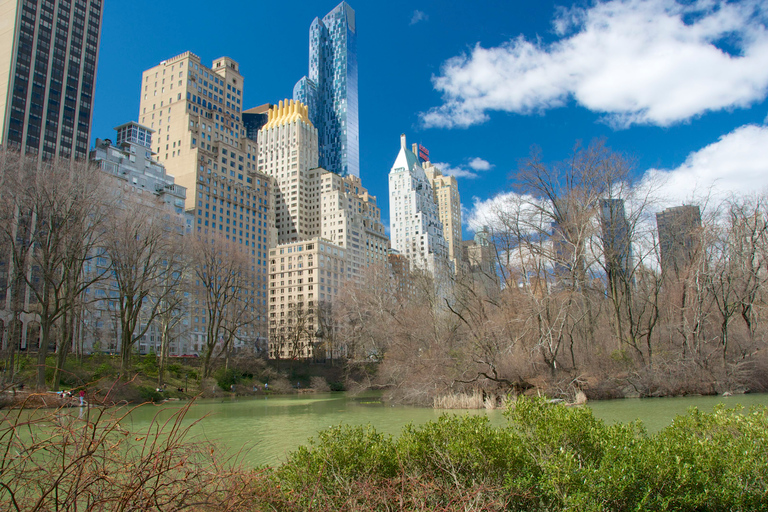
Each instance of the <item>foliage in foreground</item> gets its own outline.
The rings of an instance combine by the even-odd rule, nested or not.
[[[523,398],[508,414],[508,425],[501,428],[492,427],[485,416],[445,416],[419,427],[408,426],[397,440],[367,427],[336,427],[322,432],[310,447],[301,447],[271,476],[283,494],[271,504],[280,510],[491,510],[577,510],[581,511],[666,510],[697,511],[768,510],[768,418],[766,409],[730,410],[720,407],[710,415],[694,409],[657,434],[649,435],[640,423],[608,425],[593,417],[589,408],[574,409]]]
[[[0,511],[60,510],[338,511],[441,510],[529,511],[618,511],[641,510],[693,511],[768,510],[768,411],[764,407],[748,411],[719,408],[709,415],[694,409],[657,434],[648,434],[640,423],[608,425],[594,418],[588,408],[576,409],[532,399],[521,399],[507,413],[508,425],[494,428],[485,416],[446,416],[422,426],[408,426],[397,439],[367,427],[340,426],[321,432],[309,447],[298,448],[281,467],[244,470],[231,459],[223,461],[210,445],[185,439],[189,428],[181,424],[186,407],[164,422],[156,421],[144,434],[124,431],[121,416],[108,416],[94,409],[84,419],[61,412],[46,414],[9,410],[1,420]]]
[[[237,510],[249,473],[238,469],[232,459],[221,460],[211,443],[191,442],[187,437],[191,425],[181,424],[188,406],[176,411],[168,420],[159,420],[159,414],[144,432],[130,432],[122,424],[130,425],[129,410],[109,410],[101,408],[65,408],[57,410],[31,410],[23,408],[0,411],[0,511],[105,511],[150,510],[165,511],[188,510]]]

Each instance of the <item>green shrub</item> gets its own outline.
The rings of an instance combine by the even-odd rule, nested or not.
[[[398,454],[408,471],[468,486],[479,480],[489,483],[500,484],[503,480],[503,475],[511,470],[509,462],[517,459],[509,452],[510,447],[502,431],[491,426],[486,416],[457,416],[443,415],[439,419],[417,427],[410,425],[406,426],[397,443]]]
[[[168,373],[172,375],[176,378],[181,378],[183,375],[183,370],[181,365],[177,363],[171,363],[167,365],[167,369]]]
[[[214,377],[216,380],[217,384],[221,389],[226,391],[230,390],[231,386],[237,384],[240,376],[232,369],[227,369],[221,368],[214,373]]]
[[[276,476],[284,490],[309,498],[313,495],[312,489],[321,489],[327,496],[339,496],[339,490],[361,481],[370,481],[379,482],[383,479],[395,476],[398,470],[398,465],[395,445],[391,437],[380,433],[370,426],[352,426],[340,425],[321,432],[316,440],[310,440],[310,447],[303,446],[289,455],[289,460],[277,470]],[[309,508],[311,501],[300,503]]]
[[[137,390],[142,401],[160,402],[164,399],[163,395],[154,388],[147,386],[138,386]]]
[[[94,378],[97,379],[104,377],[112,376],[116,374],[114,367],[108,362],[104,362],[97,367],[94,372]]]
[[[297,508],[352,509],[368,510],[368,500],[375,495],[382,509],[417,503],[421,509],[461,509],[555,511],[634,511],[645,510],[704,511],[768,511],[768,413],[764,407],[745,412],[718,407],[711,415],[693,409],[656,435],[649,435],[640,422],[607,426],[592,415],[590,408],[571,408],[537,399],[522,398],[506,412],[508,424],[499,428],[491,426],[486,416],[445,416],[421,426],[408,425],[396,441],[370,427],[338,426],[322,432],[308,447],[300,447],[274,474],[275,482]]]

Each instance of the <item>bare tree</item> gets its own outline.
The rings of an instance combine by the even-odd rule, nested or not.
[[[45,388],[46,359],[50,345],[56,342],[53,335],[56,323],[66,316],[62,326],[63,338],[59,340],[58,366],[62,365],[72,342],[73,309],[80,294],[96,280],[101,278],[101,274],[84,274],[83,268],[103,234],[104,213],[106,209],[103,177],[88,163],[68,160],[52,160],[35,163],[28,157],[4,157],[3,181],[9,191],[3,195],[3,209],[8,218],[3,221],[3,235],[10,247],[18,284],[25,284],[30,293],[30,312],[36,313],[40,323],[40,341],[38,349],[37,389]]]
[[[104,245],[104,254],[110,261],[111,279],[108,285],[108,294],[117,299],[118,306],[121,365],[121,376],[129,378],[131,356],[135,343],[145,335],[153,321],[165,308],[174,307],[167,304],[166,297],[176,292],[183,275],[178,269],[176,263],[179,259],[180,244],[177,239],[181,236],[162,216],[162,203],[141,204],[137,198],[129,197],[112,219],[109,237]]]
[[[202,300],[204,307],[206,330],[206,341],[203,359],[203,378],[210,376],[212,365],[216,358],[225,353],[236,338],[238,331],[251,323],[253,316],[253,277],[250,264],[247,257],[235,243],[214,237],[210,239],[199,238],[193,243],[194,264],[194,274],[196,282],[196,293]]]
[[[184,334],[181,328],[183,321],[188,315],[190,305],[191,273],[191,259],[182,240],[175,240],[180,246],[172,247],[167,256],[167,264],[173,270],[163,275],[159,285],[158,299],[160,303],[157,318],[160,330],[161,344],[159,353],[158,376],[158,384],[161,388],[164,384],[165,372],[168,362],[170,346],[175,333],[177,338]]]

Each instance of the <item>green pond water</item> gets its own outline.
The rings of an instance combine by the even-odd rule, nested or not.
[[[502,425],[506,423],[501,410],[451,411],[385,405],[375,394],[352,396],[341,393],[283,396],[273,397],[199,400],[194,403],[185,417],[185,422],[200,421],[190,430],[193,438],[209,439],[224,445],[232,452],[242,451],[242,459],[245,464],[253,466],[264,464],[275,465],[285,460],[287,454],[322,430],[339,424],[358,425],[372,424],[379,431],[397,435],[407,423],[419,424],[436,419],[442,414],[474,414],[487,415],[493,424]],[[597,401],[588,404],[595,416],[608,422],[628,422],[641,419],[649,431],[654,432],[670,424],[676,415],[685,413],[689,407],[694,406],[709,413],[717,403],[724,403],[727,407],[760,405],[768,406],[768,394],[750,394],[727,397],[683,397]],[[135,432],[145,431],[154,417],[164,420],[181,407],[180,403],[138,407],[122,424]]]

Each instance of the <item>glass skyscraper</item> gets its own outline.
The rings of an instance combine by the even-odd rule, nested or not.
[[[310,26],[309,75],[302,78],[294,87],[293,98],[308,106],[312,123],[318,130],[319,166],[343,176],[350,175],[359,176],[358,74],[355,12],[346,2],[342,2],[322,19],[315,18]]]

